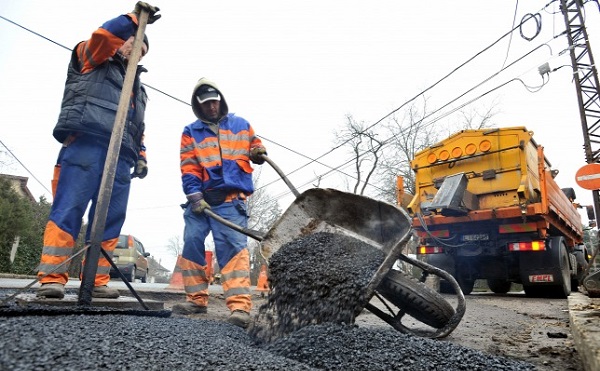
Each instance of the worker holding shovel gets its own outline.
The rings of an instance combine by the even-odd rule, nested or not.
[[[132,12],[107,21],[93,33],[90,39],[77,44],[71,55],[61,110],[53,135],[62,145],[52,179],[53,202],[44,235],[44,242],[38,274],[41,285],[37,292],[38,297],[64,298],[64,286],[68,279],[68,261],[73,252],[85,212],[91,202],[86,242],[90,241],[92,219],[96,209],[103,171],[127,69],[128,62],[132,55],[135,36],[142,11],[148,14],[148,25],[162,17],[156,13],[160,10],[140,0]],[[126,129],[122,137],[114,181],[101,246],[111,257],[124,222],[132,177],[144,178],[148,172],[143,141],[145,125],[144,119],[147,97],[145,90],[140,81],[140,73],[147,71],[141,66],[137,66],[127,117]],[[100,257],[91,296],[103,298],[116,298],[120,293],[116,290],[108,287],[110,264],[106,258]],[[146,55],[150,46],[145,34],[141,56]]]
[[[180,153],[183,190],[189,202],[185,206],[184,218],[185,224],[183,253],[180,261],[187,301],[172,306],[172,312],[178,314],[198,314],[207,312],[209,282],[205,257],[205,239],[211,231],[215,245],[215,251],[221,274],[221,281],[227,306],[231,312],[228,322],[246,329],[250,321],[251,300],[249,266],[249,252],[245,235],[207,216],[203,211],[207,208],[228,221],[245,228],[248,220],[246,205],[246,198],[254,192],[251,162],[262,165],[266,151],[250,124],[245,119],[230,113],[224,96],[214,83],[202,77],[194,88],[192,96],[192,108],[197,120],[185,127],[182,135]]]

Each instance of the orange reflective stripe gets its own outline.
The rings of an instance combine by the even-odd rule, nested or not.
[[[98,261],[98,265],[97,272],[95,278],[95,286],[107,285],[110,280],[110,264],[103,254],[101,254]],[[114,251],[117,245],[118,241],[118,237],[105,241],[101,242],[101,247],[112,257]]]
[[[45,277],[39,280],[40,284],[49,283],[59,283],[64,285],[67,283],[68,279],[69,278],[65,278],[65,275],[61,274],[50,274]],[[38,273],[38,277],[42,277],[40,273]]]
[[[41,259],[40,270],[44,266],[55,266],[59,265],[69,258],[72,252],[72,248],[66,248],[66,247],[62,249],[68,250],[68,254],[58,256],[56,255],[44,254],[46,253],[42,252]],[[49,272],[52,269],[48,269]]]
[[[220,132],[220,142],[222,149],[222,155],[224,159],[237,160],[235,159],[249,160],[248,154],[249,154],[250,135],[248,130],[243,130],[237,133],[234,133],[228,130],[224,130]]]
[[[236,310],[243,310],[250,313],[252,305],[250,293],[249,260],[249,250],[245,248],[237,254],[225,265],[221,271],[221,282],[226,300],[226,304],[231,311]]]
[[[184,135],[181,140],[180,155],[180,165],[182,174],[191,174],[204,181],[208,180],[208,175],[202,173],[203,166],[199,164],[195,149],[193,138]]]
[[[88,73],[94,68],[103,63],[115,54],[115,51],[119,49],[125,42],[125,41],[102,28],[98,28],[92,35],[90,39],[85,42],[80,43],[77,48],[77,55],[80,61],[81,67],[81,73]]]
[[[94,285],[99,286],[107,285],[110,280],[110,272],[111,266],[109,262],[102,253],[100,253],[97,267]],[[101,242],[101,246],[108,254],[112,258],[115,249],[118,242],[118,237]],[[82,261],[82,270],[85,264],[85,257]],[[83,270],[80,275],[81,280]]]
[[[75,245],[75,241],[71,235],[60,228],[52,221],[48,221],[44,235],[44,246],[63,247],[68,247],[73,248]]]
[[[59,268],[57,267],[64,263],[71,256],[75,243],[71,235],[61,229],[52,221],[48,221],[44,235],[44,245],[42,252],[38,269],[38,275],[41,283],[58,282],[64,284],[68,281],[68,274],[67,274],[69,263]],[[56,272],[46,277],[40,278],[51,271]]]
[[[116,248],[118,241],[118,237],[115,237],[115,238],[108,240],[102,242],[101,245],[103,249],[107,252],[113,252]]]
[[[206,137],[202,142],[198,143],[194,141],[193,144],[194,144],[193,155],[195,156],[197,163],[201,164],[205,167],[212,167],[221,165],[221,150],[219,147],[219,142],[218,138],[214,137]]]
[[[206,274],[207,266],[202,266],[180,256],[178,263],[181,271],[185,290],[187,295],[187,299],[197,305],[203,306],[207,306],[208,300],[208,287],[209,283]]]

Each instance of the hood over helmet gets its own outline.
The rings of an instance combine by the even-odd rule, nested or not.
[[[198,93],[201,89],[205,91],[207,87],[215,89],[218,95],[220,102],[220,112],[219,119],[227,115],[228,113],[228,106],[224,97],[222,93],[219,89],[216,84],[209,80],[203,77],[204,78],[199,79],[195,86],[193,90],[191,101],[192,108],[195,115],[199,120],[207,121],[205,117],[203,117],[201,108],[200,103],[197,98]]]

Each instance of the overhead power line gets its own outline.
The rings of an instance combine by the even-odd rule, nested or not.
[[[506,37],[511,36],[514,31],[521,28],[523,24],[532,19],[540,22],[538,19],[539,14],[535,13],[535,15],[528,13],[529,17],[523,17],[520,23],[515,26],[513,21],[513,25],[512,29],[453,69],[448,73],[434,83],[411,98],[363,130],[363,133],[373,128],[419,97],[431,90],[444,81],[478,57],[493,47]],[[291,175],[315,162],[331,169],[324,174],[330,174],[334,172],[339,172],[346,176],[356,178],[339,170],[348,164],[348,160],[340,165],[332,167],[318,161],[348,143],[352,138],[335,146],[330,150],[314,158],[299,153],[285,146],[265,137],[261,136],[261,138],[266,140],[294,153],[311,160],[285,175]],[[65,49],[70,51],[71,49],[51,39],[0,15],[0,18],[35,35],[55,44]],[[176,97],[150,85],[144,83],[144,86],[190,107],[190,103]],[[544,6],[543,10],[556,0],[553,0]],[[541,27],[541,23],[539,23],[536,37]],[[43,184],[32,174],[32,175],[43,187]],[[27,169],[22,162],[17,159],[22,166]],[[308,184],[320,177],[318,177],[306,183]],[[268,184],[269,185],[280,180],[278,179]],[[433,112],[435,113],[440,112],[441,108]],[[500,71],[504,70],[504,65],[503,67]],[[16,158],[12,152],[11,155]],[[457,100],[456,98],[450,102]],[[442,107],[446,107],[449,103]]]

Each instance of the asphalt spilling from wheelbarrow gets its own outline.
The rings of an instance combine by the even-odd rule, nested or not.
[[[366,295],[366,288],[385,258],[383,251],[357,239],[344,235],[321,232],[304,236],[282,246],[269,260],[269,281],[270,293],[265,304],[259,309],[256,324],[251,330],[252,335],[267,342],[311,324],[330,323],[350,324],[354,322],[355,316],[369,299]]]
[[[195,369],[212,370],[455,370],[536,370],[532,364],[488,354],[443,341],[417,337],[401,333],[391,328],[361,328],[353,324],[356,309],[363,305],[364,289],[382,261],[382,252],[353,238],[334,234],[318,233],[294,241],[281,247],[270,259],[271,292],[265,306],[261,307],[252,328],[245,330],[223,322],[193,318],[123,315],[109,313],[92,315],[79,314],[0,317],[0,370],[80,370],[84,369],[137,370]]]

